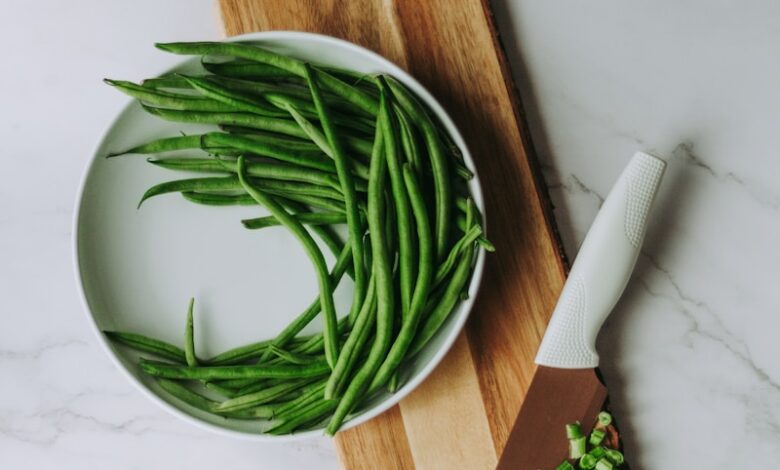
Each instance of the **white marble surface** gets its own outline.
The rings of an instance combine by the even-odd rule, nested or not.
[[[497,0],[498,20],[521,88],[568,252],[573,254],[610,185],[634,150],[643,148],[668,157],[669,166],[652,227],[635,278],[599,340],[603,366],[635,469],[771,468],[780,460],[780,290],[775,285],[780,271],[775,243],[780,237],[780,158],[780,62],[776,51],[780,40],[780,7],[771,1],[553,2]],[[126,100],[99,82],[104,75],[137,79],[170,63],[171,58],[152,49],[152,41],[218,38],[211,1],[62,2],[9,0],[0,19],[0,40],[5,45],[1,78],[0,139],[3,143],[0,205],[0,469],[160,468],[179,464],[198,469],[227,464],[236,469],[337,468],[335,453],[325,439],[293,444],[269,445],[220,437],[179,422],[142,397],[105,358],[84,321],[72,274],[70,244],[72,207],[80,174],[101,131]]]

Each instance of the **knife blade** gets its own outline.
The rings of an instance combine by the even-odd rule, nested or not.
[[[648,216],[665,168],[663,160],[638,151],[621,174],[599,211],[581,246],[558,301],[538,351],[535,361],[538,366],[498,464],[497,470],[520,470],[553,469],[568,457],[568,444],[565,432],[565,424],[579,421],[588,432],[609,396],[598,372],[599,357],[594,347],[598,331],[624,291],[637,260],[645,234]]]

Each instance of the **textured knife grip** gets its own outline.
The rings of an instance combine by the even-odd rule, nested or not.
[[[552,316],[536,358],[537,364],[561,368],[580,368],[597,367],[599,358],[595,350],[596,337],[601,326],[624,290],[637,259],[645,232],[648,215],[665,167],[664,161],[643,153],[637,153],[623,172],[603,204],[584,240]]]

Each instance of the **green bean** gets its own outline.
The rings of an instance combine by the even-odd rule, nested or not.
[[[292,106],[287,105],[286,109],[298,124],[315,144],[327,155],[336,162],[336,157],[332,148],[326,136],[314,125],[310,122]],[[353,160],[350,172],[354,171],[356,175],[364,179],[368,177],[368,171],[365,165],[360,162]],[[335,166],[338,173],[338,162]]]
[[[221,413],[221,415],[234,419],[252,420],[259,419],[270,419],[275,417],[275,407],[272,405],[263,405],[240,411],[228,413]]]
[[[190,76],[184,76],[185,80],[196,90],[204,96],[227,106],[233,110],[249,112],[263,116],[276,117],[284,117],[285,113],[279,111],[273,106],[270,103],[266,105],[260,100],[226,88],[212,81],[206,80],[202,78]]]
[[[205,361],[209,365],[217,366],[220,365],[229,365],[245,361],[256,357],[264,351],[266,350],[271,341],[272,340],[265,340],[259,342],[253,343],[228,350],[221,353]]]
[[[343,202],[332,199],[315,196],[308,194],[283,193],[283,192],[266,189],[267,192],[276,196],[282,200],[292,201],[305,204],[309,206],[318,208],[329,211],[340,212],[344,212],[344,206]]]
[[[346,243],[342,242],[339,236],[334,232],[330,226],[324,225],[309,225],[309,230],[321,239],[331,252],[334,257],[338,259],[342,252]],[[297,214],[303,214],[311,211],[305,205],[292,201],[282,199],[280,201],[284,207],[295,212]],[[352,266],[347,266],[346,273],[352,278],[354,278],[354,271]],[[339,211],[328,211],[334,213],[343,214],[343,210]]]
[[[482,233],[482,228],[478,225],[474,225],[466,234],[454,244],[445,260],[437,269],[433,285],[438,286],[449,275],[457,260],[463,250],[475,242],[479,238]]]
[[[470,210],[474,211],[473,217],[481,220],[482,216],[477,208],[472,198],[456,197],[456,205],[462,212],[466,213]],[[477,239],[477,241],[482,248],[489,252],[495,252],[496,248],[484,235],[480,235]],[[457,219],[457,224],[461,230],[465,233],[469,230],[466,229],[471,225],[466,224],[462,218],[459,215]],[[476,223],[481,225],[481,221]]]
[[[310,306],[306,309],[274,338],[271,343],[278,347],[284,347],[307,325],[317,316],[321,309],[321,303],[319,299],[315,299]],[[330,274],[331,285],[336,286],[343,276],[352,259],[351,252],[352,242],[350,239],[344,246]],[[267,359],[271,354],[271,350],[266,350],[261,357],[261,361]],[[323,335],[317,335],[322,339]]]
[[[193,310],[194,306],[194,298],[191,298],[188,305],[184,345],[185,343],[185,357],[187,365],[191,367],[196,367],[199,361],[198,360],[195,353],[194,332]]]
[[[461,255],[460,259],[451,279],[449,283],[446,287],[442,296],[434,305],[422,325],[418,330],[408,351],[407,357],[411,357],[415,355],[422,349],[438,330],[452,311],[459,299],[460,294],[467,282],[471,271],[474,247],[469,245]]]
[[[451,187],[447,165],[447,161],[435,126],[418,100],[399,82],[391,77],[387,76],[386,81],[402,109],[406,111],[422,132],[432,167],[435,190],[436,209],[435,214],[435,227],[436,259],[441,260],[445,255],[449,239],[449,233],[451,221]]]
[[[387,164],[395,210],[398,238],[398,251],[399,278],[402,319],[409,314],[415,275],[414,262],[415,249],[412,237],[411,209],[409,198],[405,184],[398,153],[397,129],[394,115],[387,110],[387,115],[383,120],[383,131]],[[379,82],[380,88],[390,101],[390,92],[381,76]],[[391,108],[389,101],[387,107]]]
[[[219,102],[212,99],[205,99],[196,95],[192,95],[176,94],[152,89],[127,81],[104,79],[104,82],[114,87],[120,91],[144,103],[171,109],[180,110],[215,112],[234,112],[240,109],[227,103]]]
[[[291,349],[295,352],[303,354],[314,354],[323,350],[323,337],[321,333],[309,337],[303,344],[302,344]],[[339,319],[338,322],[339,332],[342,333],[348,329],[349,323],[348,315],[344,317]]]
[[[309,225],[309,230],[320,238],[331,252],[334,257],[338,259],[344,249],[345,244],[340,240],[339,236],[332,231],[329,226],[319,225]],[[296,202],[283,199],[278,200],[284,208],[296,214],[309,212],[309,209],[304,205]],[[348,266],[346,271],[351,278],[354,276],[352,266]]]
[[[216,206],[251,205],[256,205],[255,201],[247,194],[230,195],[224,194],[202,193],[191,191],[184,191],[180,194],[188,201],[203,205]]]
[[[299,77],[304,77],[304,63],[300,60],[284,56],[249,44],[233,42],[197,42],[181,43],[157,43],[156,47],[162,50],[176,54],[195,55],[207,55],[212,54],[233,56],[274,66],[287,71]],[[377,103],[375,99],[364,91],[353,87],[336,78],[322,70],[318,70],[318,76],[326,88],[370,115],[375,115],[377,111]]]
[[[127,154],[146,154],[157,153],[187,149],[192,149],[201,148],[201,135],[184,135],[180,136],[159,139],[139,145],[124,151],[114,153],[110,153],[106,156],[111,157]]]
[[[388,382],[387,389],[389,393],[395,393],[400,386],[400,369],[396,369],[394,373],[391,376]]]
[[[185,386],[175,381],[164,379],[158,379],[157,382],[160,386],[160,387],[171,395],[189,405],[200,410],[214,413],[214,408],[219,404],[191,390]]]
[[[291,150],[302,152],[308,155],[321,155],[322,153],[317,145],[307,140],[286,136],[281,136],[259,130],[248,128],[242,128],[238,126],[221,126],[231,134],[239,134],[240,136],[249,138],[256,141],[281,146]]]
[[[338,345],[335,307],[333,302],[331,282],[326,263],[322,254],[312,237],[303,226],[272,198],[259,190],[247,179],[245,161],[243,156],[238,159],[238,175],[242,186],[260,205],[266,208],[298,238],[312,262],[316,270],[320,292],[320,299],[323,316],[323,329],[325,341],[325,354],[329,365],[334,367],[338,354]]]
[[[218,177],[196,178],[177,180],[161,183],[151,188],[144,193],[138,207],[142,205],[147,199],[164,194],[175,192],[231,191],[243,189],[238,178],[234,176]],[[280,193],[285,197],[297,195],[301,195],[338,200],[343,197],[333,189],[304,183],[252,178],[252,184],[275,195]]]
[[[207,145],[227,146],[236,148],[260,155],[271,157],[275,159],[305,167],[321,170],[328,172],[335,173],[336,171],[334,164],[331,160],[320,154],[314,154],[310,152],[296,150],[292,150],[286,147],[265,142],[252,138],[236,135],[220,133],[211,133],[203,136],[203,142]]]
[[[139,203],[138,207],[149,198],[164,194],[175,192],[196,191],[232,191],[242,189],[240,182],[237,177],[231,176],[226,177],[195,178],[171,181],[158,184],[147,190]]]
[[[400,331],[388,353],[383,364],[379,368],[369,388],[369,393],[382,387],[399,366],[413,340],[427,302],[434,275],[433,268],[434,264],[435,250],[430,226],[423,196],[410,165],[406,164],[403,169],[404,182],[411,202],[420,248],[419,253],[418,274],[409,313],[403,321]]]
[[[336,179],[332,174],[308,168],[303,168],[297,165],[283,164],[275,162],[258,162],[247,162],[247,174],[251,177],[258,177],[278,180],[293,181],[328,187],[336,191],[340,191],[341,189]],[[217,160],[216,163],[233,173],[237,173],[237,163],[231,161]],[[327,191],[320,195],[323,197],[329,197],[333,199],[342,199],[342,196],[336,194],[331,191]]]
[[[337,397],[349,376],[368,339],[376,319],[376,299],[375,276],[371,275],[367,289],[367,294],[345,343],[338,360],[328,380],[325,392],[325,398]]]
[[[206,382],[203,384],[206,389],[213,391],[218,394],[226,398],[233,398],[237,395],[236,391],[225,387],[217,383],[213,382]]]
[[[287,111],[287,107],[292,107],[305,117],[310,118],[319,119],[318,113],[315,105],[305,98],[300,98],[281,93],[272,92],[262,95],[266,100],[279,109]],[[335,125],[367,134],[373,134],[375,131],[373,124],[369,119],[362,116],[346,116],[334,112],[331,118]]]
[[[265,83],[224,77],[206,76],[205,79],[212,81],[232,90],[246,92],[259,95],[278,107],[282,107],[285,102],[290,104],[299,109],[305,107],[307,114],[311,109],[312,115],[316,116],[316,111],[310,102],[311,96],[307,88],[278,84]],[[372,134],[374,130],[374,123],[369,117],[355,114],[355,106],[331,94],[325,94],[324,98],[328,105],[342,112],[334,117],[335,123],[344,127]]]
[[[196,157],[192,158],[184,157],[186,158],[169,158],[163,159],[147,158],[147,162],[156,166],[166,169],[178,171],[203,172],[208,173],[230,173],[230,171],[213,158],[200,158]]]
[[[361,242],[365,229],[359,211],[356,188],[352,176],[352,169],[358,169],[356,162],[349,162],[344,152],[341,140],[330,117],[330,111],[323,97],[318,84],[318,79],[309,66],[304,65],[304,75],[310,90],[326,139],[331,156],[334,160],[342,193],[344,197],[349,235],[351,239],[356,241],[352,246],[353,265],[355,269],[355,283],[352,307],[349,315],[353,322],[359,311],[366,294],[366,283],[365,272],[362,268],[364,264],[364,248]]]
[[[206,124],[238,125],[295,137],[307,137],[294,121],[273,117],[261,116],[256,114],[241,112],[226,113],[222,112],[204,112],[175,110],[142,105],[143,109],[147,112],[162,119],[175,122]]]
[[[387,242],[383,228],[384,216],[386,208],[384,199],[386,184],[387,161],[382,152],[388,147],[384,143],[384,130],[388,124],[383,122],[389,114],[386,92],[381,94],[379,124],[371,161],[368,198],[368,221],[373,263],[373,273],[376,279],[377,310],[376,321],[376,335],[366,360],[350,382],[343,396],[339,401],[335,411],[326,429],[327,434],[332,435],[340,428],[346,416],[353,408],[386,355],[390,345],[393,327],[394,305],[393,279],[390,256],[387,250]]]
[[[280,382],[276,382],[281,379],[268,379],[246,378],[241,379],[230,379],[220,380],[216,382],[221,386],[233,390],[237,393],[249,386],[254,384],[261,383],[265,384],[266,386],[270,386],[268,382],[278,383]]]
[[[474,173],[465,166],[466,165],[455,160],[454,167],[456,174],[462,178],[462,179],[467,181],[473,179]]]
[[[314,356],[308,356],[288,351],[274,345],[270,345],[269,349],[273,354],[282,359],[286,362],[292,364],[303,365],[312,363],[321,360],[321,358]]]
[[[312,382],[312,379],[303,379],[286,382],[252,393],[240,396],[224,401],[215,408],[216,411],[223,412],[241,411],[259,405],[271,402],[295,390]]]
[[[323,398],[325,383],[324,381],[320,381],[312,386],[298,397],[283,404],[275,408],[275,417],[281,420],[287,419],[295,415],[304,407],[318,400]]]
[[[255,394],[264,390],[284,384],[289,384],[290,380],[284,380],[278,379],[274,382],[268,383],[268,379],[257,379],[256,382],[247,384],[246,386],[239,389],[236,393],[236,397]],[[291,400],[299,396],[301,392],[297,390],[294,390],[283,393],[279,393],[276,397],[272,398],[274,402],[283,402]]]
[[[335,409],[339,403],[339,400],[331,399],[311,403],[298,410],[297,414],[281,422],[266,430],[265,433],[280,435],[290,433],[301,426],[316,420],[320,419]]]
[[[263,96],[269,93],[279,93],[298,98],[309,99],[309,94],[307,89],[299,85],[304,85],[302,79],[297,83],[291,83],[291,84],[279,82],[272,83],[234,77],[220,76],[214,75],[208,76],[202,77],[205,79],[221,85],[232,90],[250,93]],[[334,102],[341,101],[334,97],[331,98]]]
[[[191,367],[146,360],[141,360],[140,367],[146,373],[153,376],[174,379],[203,380],[249,378],[284,378],[289,379],[315,377],[326,373],[329,369],[327,362],[323,361],[304,366],[290,365],[274,365],[270,366],[256,365],[214,366]]]
[[[191,87],[182,77],[174,75],[167,75],[153,78],[145,79],[141,82],[141,86],[153,89],[159,89],[163,88],[168,89],[186,89]]]
[[[245,205],[256,205],[256,202],[247,194],[234,194],[204,193],[192,191],[184,191],[180,193],[188,201],[203,205],[218,206]],[[344,212],[343,204],[339,204],[337,201],[304,194],[292,194],[266,189],[267,192],[274,195],[281,200],[286,200],[305,204],[333,212]]]
[[[343,138],[346,145],[351,151],[351,155],[358,157],[367,161],[366,157],[370,156],[372,144],[371,142],[359,136],[354,136],[346,133]],[[257,138],[256,136],[267,136],[268,134],[264,134],[262,130],[246,127],[229,125],[219,125],[223,130],[232,134],[237,134],[248,137]],[[304,150],[313,150],[320,154],[320,148],[315,144],[309,140],[305,140],[295,139],[294,142],[296,148],[302,147],[304,143],[308,147]],[[293,141],[288,136],[287,141]]]
[[[201,64],[206,70],[218,75],[230,77],[235,76],[242,76],[246,78],[255,80],[268,79],[293,80],[297,82],[298,77],[285,70],[272,66],[250,60],[236,59],[231,61],[221,62],[208,62],[202,59]],[[343,79],[356,79],[362,77],[362,75],[351,71],[329,67],[323,67],[321,68]]]
[[[293,215],[298,219],[300,223],[310,225],[319,225],[342,224],[346,222],[346,217],[343,213],[329,212],[306,212]],[[249,219],[245,219],[241,221],[245,228],[250,229],[259,229],[267,227],[280,225],[280,223],[273,215],[264,217]]]
[[[416,174],[422,174],[422,167],[421,156],[422,152],[418,144],[412,125],[411,121],[404,110],[399,107],[395,107],[395,113],[399,122],[401,142],[403,149]]]
[[[166,342],[135,333],[102,330],[104,334],[113,341],[120,343],[138,351],[153,354],[159,357],[183,364],[186,363],[185,354],[183,350]]]
[[[267,79],[271,78],[286,79],[292,77],[288,71],[270,65],[254,62],[240,61],[218,62],[209,62],[202,60],[201,63],[206,70],[214,74],[222,76],[237,78]]]

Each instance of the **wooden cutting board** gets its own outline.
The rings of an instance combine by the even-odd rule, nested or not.
[[[482,288],[466,329],[435,373],[399,405],[368,423],[338,434],[334,440],[343,466],[349,469],[489,469],[494,468],[535,368],[533,358],[565,277],[566,263],[550,212],[550,204],[534,156],[521,104],[496,30],[488,0],[218,0],[227,36],[263,30],[298,30],[322,33],[346,39],[378,52],[410,72],[432,92],[454,119],[470,148],[484,189],[489,236],[498,250],[488,257]]]

